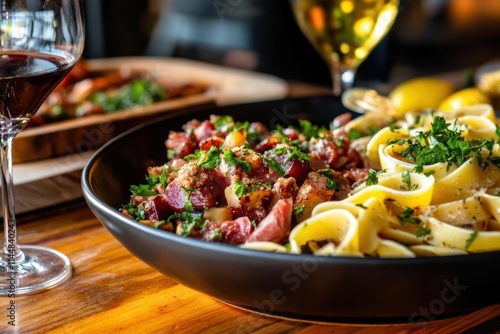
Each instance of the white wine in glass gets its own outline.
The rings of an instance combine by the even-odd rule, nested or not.
[[[56,286],[71,275],[71,265],[69,259],[58,251],[35,245],[19,245],[14,205],[11,145],[17,134],[25,127],[31,116],[35,114],[43,101],[78,61],[83,52],[84,42],[84,32],[82,12],[80,0],[0,0],[0,167],[2,210],[5,242],[0,257],[0,295],[12,297],[19,294],[31,293]]]
[[[375,47],[392,27],[398,12],[399,0],[290,0],[292,5],[295,17],[302,31],[328,64],[332,77],[334,95],[340,96],[345,89],[352,87],[357,69]]]

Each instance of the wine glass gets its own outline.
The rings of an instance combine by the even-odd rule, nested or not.
[[[77,62],[82,53],[84,45],[84,33],[82,12],[80,0],[0,0],[0,145],[1,187],[5,242],[0,260],[0,295],[14,296],[18,294],[30,293],[49,288],[63,281],[71,275],[71,265],[69,259],[59,252],[46,247],[18,245],[14,205],[11,148],[14,138],[25,126],[32,115],[36,113],[41,104],[45,99]]]
[[[333,92],[335,96],[340,96],[347,89],[352,87],[357,69],[375,47],[391,28],[398,12],[399,0],[290,0],[295,17],[302,31],[327,63],[330,69],[333,83]]]

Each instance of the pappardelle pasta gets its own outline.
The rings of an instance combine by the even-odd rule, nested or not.
[[[371,169],[367,180],[354,189],[348,197],[340,201],[327,201],[314,207],[311,217],[295,226],[289,234],[289,248],[276,245],[275,250],[331,256],[408,257],[456,255],[500,250],[500,155],[499,140],[500,132],[494,110],[488,105],[477,105],[454,112],[432,111],[406,114],[404,119],[396,120],[376,114],[364,114],[345,125],[345,130],[362,134],[370,134],[370,128],[383,128],[373,135],[359,138],[365,145],[365,157]],[[262,246],[246,244],[242,247],[257,248]]]

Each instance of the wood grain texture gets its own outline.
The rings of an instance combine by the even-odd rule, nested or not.
[[[19,224],[20,243],[25,244],[37,244],[51,247],[64,253],[70,258],[73,266],[73,276],[55,288],[34,294],[16,297],[16,327],[8,325],[6,309],[10,299],[4,297],[0,298],[0,307],[3,311],[0,322],[0,333],[195,333],[334,333],[338,334],[393,333],[458,333],[500,316],[500,305],[490,306],[478,311],[460,316],[422,324],[355,325],[347,324],[317,324],[274,318],[237,309],[177,283],[168,277],[164,276],[140,261],[119,244],[99,222],[84,203],[69,211],[27,221]]]

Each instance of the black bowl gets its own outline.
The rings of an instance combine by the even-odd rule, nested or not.
[[[187,238],[139,224],[121,214],[118,208],[129,200],[129,188],[131,184],[143,183],[147,167],[166,162],[166,150],[164,144],[170,130],[180,131],[183,124],[193,118],[206,119],[212,114],[231,115],[237,120],[260,121],[270,126],[287,125],[303,117],[316,123],[327,124],[335,116],[346,111],[338,99],[330,97],[313,97],[255,103],[173,113],[127,132],[104,146],[90,160],[83,171],[82,184],[85,199],[96,216],[117,240],[134,255],[160,272],[189,287],[231,304],[261,313],[315,321],[372,322],[421,322],[470,311],[491,304],[500,303],[500,265],[500,252],[445,257],[398,259],[324,257],[261,252]]]

